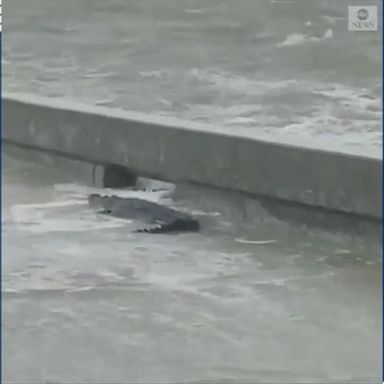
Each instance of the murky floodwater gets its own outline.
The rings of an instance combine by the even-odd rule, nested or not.
[[[190,0],[184,1],[138,0],[76,1],[50,0],[4,0],[3,55],[4,91],[25,93],[131,110],[157,115],[175,116],[186,121],[202,122],[214,125],[227,132],[245,132],[249,135],[268,134],[275,140],[279,138],[326,145],[336,145],[345,151],[358,149],[381,156],[382,132],[381,125],[382,113],[381,92],[382,38],[380,32],[348,32],[348,5],[378,5],[378,15],[382,14],[380,0],[258,0],[248,1]]]
[[[85,185],[90,173],[89,167],[39,161],[8,154],[4,156],[3,213],[3,381],[30,383],[100,383],[241,382],[262,383],[379,382],[381,373],[381,276],[380,244],[351,235],[331,234],[288,225],[270,217],[256,204],[251,211],[237,197],[225,197],[197,189],[180,188],[171,197],[149,192],[139,195],[192,211],[202,219],[202,233],[175,236],[131,234],[131,223],[98,216],[87,207],[86,194],[95,190]],[[358,4],[352,0],[242,1],[163,1],[124,1],[4,0],[4,42],[2,58],[5,91],[44,96],[159,115],[174,116],[188,121],[203,122],[228,132],[246,132],[250,136],[262,132],[272,137],[335,146],[347,152],[360,148],[366,153],[381,155],[382,134],[381,125],[381,33],[352,33],[347,30],[348,5]],[[380,1],[363,1],[380,7]]]
[[[259,210],[252,223],[241,223],[234,200],[219,204],[222,198],[208,199],[197,190],[177,194],[172,198],[146,192],[141,196],[181,207],[200,215],[203,226],[202,233],[175,236],[131,234],[129,223],[120,220],[100,217],[88,208],[84,197],[93,189],[80,183],[81,165],[61,166],[4,154],[3,215],[3,357],[5,382],[103,383],[235,382],[379,382],[381,361],[381,274],[380,245],[343,235],[334,235],[297,228],[277,221]]]

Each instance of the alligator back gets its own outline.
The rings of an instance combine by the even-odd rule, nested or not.
[[[90,205],[95,208],[100,210],[100,213],[106,214],[121,218],[132,219],[136,219],[152,225],[146,228],[137,230],[134,232],[147,233],[169,233],[199,231],[200,227],[199,222],[190,215],[186,213],[181,212],[160,204],[137,198],[124,198],[116,196],[104,196],[97,194],[93,194],[88,197]]]

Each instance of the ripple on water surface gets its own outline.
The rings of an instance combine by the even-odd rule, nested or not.
[[[381,271],[379,248],[350,238],[297,228],[268,217],[259,209],[260,219],[249,224],[239,221],[240,215],[227,204],[220,205],[218,196],[209,201],[206,196],[192,193],[173,199],[169,193],[116,191],[125,196],[133,195],[168,204],[197,213],[203,224],[203,232],[176,236],[131,234],[133,223],[97,215],[87,207],[86,195],[95,191],[107,193],[112,191],[94,189],[79,184],[56,181],[60,174],[50,175],[47,165],[35,166],[4,156],[3,293],[4,297],[6,377],[10,381],[100,381],[171,382],[199,380],[217,382],[237,380],[287,382],[345,381],[362,378],[375,380],[379,375],[380,362],[372,346],[378,346],[381,315],[379,311]]]

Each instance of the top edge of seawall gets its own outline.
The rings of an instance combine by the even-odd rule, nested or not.
[[[237,132],[231,132],[222,128],[216,124],[200,123],[169,116],[160,115],[135,111],[124,110],[120,108],[100,106],[71,101],[65,98],[51,98],[31,94],[2,92],[2,100],[10,101],[52,109],[77,112],[93,115],[99,115],[105,117],[137,122],[145,124],[156,125],[174,129],[196,132],[203,134],[239,138],[247,140],[263,142],[278,146],[287,147],[294,147],[300,150],[322,152],[349,157],[356,157],[374,161],[378,161],[382,162],[383,155],[381,149],[374,149],[371,147],[361,146],[357,148],[345,147],[331,140],[320,139],[319,137],[314,138],[315,143],[310,142],[297,135],[293,136],[281,135],[270,135],[258,132],[249,128],[234,128]]]

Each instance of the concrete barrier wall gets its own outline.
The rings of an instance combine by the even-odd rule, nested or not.
[[[378,159],[265,141],[224,134],[199,125],[181,122],[174,119],[152,119],[144,115],[99,107],[81,106],[43,98],[33,98],[17,95],[4,95],[3,100],[3,141],[47,151],[99,164],[116,164],[123,165],[143,175],[173,181],[187,181],[281,200],[376,218],[382,218],[382,160]]]

